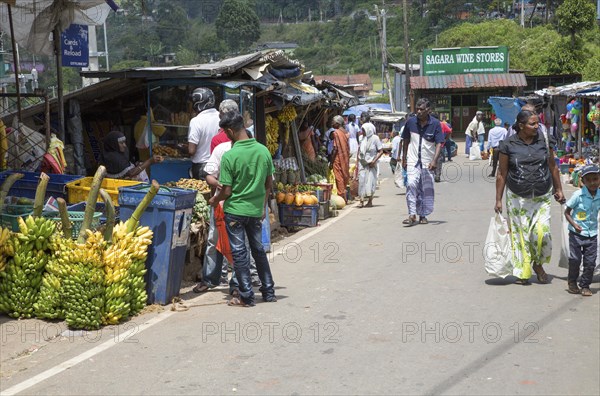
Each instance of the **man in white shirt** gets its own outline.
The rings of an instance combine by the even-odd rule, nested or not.
[[[493,166],[492,171],[489,177],[495,177],[499,156],[498,147],[501,141],[507,137],[508,131],[502,126],[502,120],[499,118],[494,119],[495,127],[490,130],[488,137],[488,152],[491,148],[493,150],[492,165]]]
[[[192,163],[192,178],[205,180],[205,174],[203,170],[210,156],[210,146],[212,138],[218,133],[220,119],[218,110],[214,109],[215,103],[214,93],[209,88],[197,88],[192,92],[193,107],[199,114],[190,121],[188,136],[188,150]]]
[[[483,112],[477,110],[476,115],[468,126],[466,132],[466,151],[467,157],[470,153],[470,150],[472,143],[478,142],[480,147],[480,151],[483,152],[483,148],[485,135],[485,129],[484,125],[482,121],[483,117]]]

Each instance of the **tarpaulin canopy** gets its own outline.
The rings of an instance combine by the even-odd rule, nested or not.
[[[53,55],[54,47],[50,38],[53,31],[57,29],[62,32],[72,24],[89,25],[100,25],[104,23],[111,9],[118,9],[113,0],[0,0],[0,24],[0,30],[11,35],[9,19],[5,17],[8,13],[8,4],[10,4],[13,20],[14,40],[22,47],[37,55]]]
[[[504,122],[508,122],[511,126],[515,123],[517,115],[525,103],[517,98],[505,97],[489,97],[488,101],[492,106],[497,117],[501,119]]]

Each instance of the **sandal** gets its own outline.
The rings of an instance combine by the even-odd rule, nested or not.
[[[248,304],[244,302],[240,299],[236,297],[234,297],[230,300],[229,300],[227,305],[229,306],[246,307],[251,307],[255,305],[253,304]]]
[[[577,283],[575,282],[568,282],[568,290],[567,288],[568,293],[573,294],[580,294],[581,292],[581,291],[577,285]]]
[[[210,289],[208,285],[200,283],[198,284],[191,290],[195,293],[203,293],[209,290]]]
[[[428,221],[426,217],[420,217],[419,222],[419,224],[428,224]]]
[[[529,285],[531,284],[528,279],[517,279],[515,282],[515,284],[522,285]]]
[[[538,282],[542,284],[547,284],[548,280],[547,275],[542,266],[542,265],[537,264],[533,264],[533,269],[536,274]]]
[[[587,297],[592,296],[593,294],[589,288],[586,287],[581,289],[581,295]]]
[[[402,222],[402,223],[410,227],[411,226],[413,226],[419,223],[418,222],[416,219],[417,218],[410,217],[406,219]]]

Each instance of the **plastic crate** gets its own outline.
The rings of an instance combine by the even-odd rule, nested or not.
[[[318,225],[319,205],[311,205],[297,206],[293,205],[279,204],[280,225],[287,227],[314,227]]]
[[[66,184],[68,195],[68,203],[73,204],[88,200],[87,199],[92,186],[93,177],[86,177]],[[101,187],[109,194],[112,199],[115,206],[119,205],[118,197],[119,193],[118,187],[125,187],[139,185],[142,183],[138,181],[105,178],[102,183]],[[100,195],[98,196],[98,202],[102,202]]]
[[[105,224],[107,220],[106,216],[105,207],[105,202],[97,202],[95,206],[95,212],[100,212],[101,214],[100,220],[100,224]],[[68,211],[84,212],[87,206],[87,202],[82,202],[67,206]],[[119,207],[115,207],[115,223],[118,223],[120,220],[119,214],[120,212]]]
[[[319,203],[319,220],[324,220],[329,218],[330,216],[330,203],[328,200],[327,202],[323,202]]]
[[[68,211],[69,220],[71,221],[72,225],[72,238],[74,239],[78,237],[83,221],[85,212],[75,211]],[[42,215],[45,218],[50,219],[55,222],[58,230],[62,230],[62,224],[59,212],[43,212]],[[92,220],[90,228],[93,229],[97,228],[100,224],[100,218],[103,213],[95,212]]]
[[[572,165],[568,164],[569,163],[559,164],[560,173],[563,174],[568,174],[569,172],[570,167],[572,167]]]
[[[4,182],[9,175],[15,173],[21,173],[25,176],[15,182],[9,191],[9,195],[34,199],[39,180],[40,173],[36,172],[5,171],[0,173],[0,185]],[[45,196],[46,200],[51,197],[67,199],[67,194],[66,185],[71,182],[81,179],[83,177],[79,175],[49,174],[48,173],[49,179]]]
[[[21,217],[27,218],[26,217],[32,214],[32,212],[28,212],[21,214],[10,214],[4,213],[0,214],[0,224],[3,228],[7,228],[15,232],[19,232],[18,218]]]
[[[319,183],[308,183],[306,184],[315,186],[315,188],[314,192],[320,202],[328,201],[332,198],[331,197],[333,186],[333,184]],[[320,190],[316,188],[319,186]]]

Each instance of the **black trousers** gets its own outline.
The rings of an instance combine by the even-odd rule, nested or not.
[[[499,159],[499,155],[500,153],[497,146],[494,149],[493,147],[492,165],[492,169],[491,176],[495,176],[496,171]]]
[[[589,288],[591,283],[596,262],[597,252],[597,236],[591,237],[585,237],[579,234],[573,232],[569,232],[569,243],[570,244],[568,282],[576,282],[580,273],[580,266],[583,259],[583,269],[579,283],[580,288]]]

